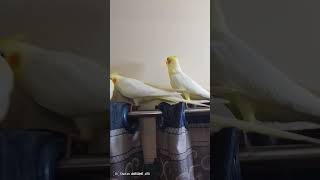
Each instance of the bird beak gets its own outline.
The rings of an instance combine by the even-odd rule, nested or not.
[[[9,65],[10,65],[13,70],[18,68],[21,62],[21,57],[20,53],[14,53],[10,55],[11,56],[6,57],[6,59]]]

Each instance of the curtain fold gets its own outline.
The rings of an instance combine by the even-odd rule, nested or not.
[[[240,163],[238,158],[239,142],[238,143],[239,137],[238,139],[239,134],[238,130],[235,128],[225,128],[213,135],[211,144],[212,148],[212,164],[213,164],[211,172],[213,174],[212,176],[214,180],[241,180],[241,178]]]
[[[157,107],[162,113],[161,117],[133,119],[128,117],[130,106],[124,103],[111,103],[111,112],[110,151],[111,173],[113,179],[146,179],[181,180],[210,179],[210,126],[209,128],[210,115],[197,114],[185,115],[185,104],[183,103],[172,105],[165,103],[160,103]],[[156,121],[156,131],[154,132],[156,136],[156,142],[148,141],[144,138],[140,138],[143,128],[149,128],[138,123],[142,120],[147,121]],[[142,176],[138,177],[128,176],[120,176],[120,172],[124,173],[139,172],[150,172],[151,176]],[[145,163],[144,158],[152,157],[152,153],[146,151],[154,151],[153,147],[156,147],[156,158],[153,164],[150,164],[150,159]],[[155,143],[156,146],[142,146],[142,139],[148,143]],[[114,175],[118,172],[118,176]]]
[[[110,160],[111,168],[110,170],[111,178],[116,179],[133,179],[133,176],[128,176],[120,173],[142,172],[144,163],[143,158],[142,149],[140,139],[140,133],[138,127],[138,121],[134,119],[129,120],[128,115],[130,105],[126,103],[111,103],[110,114]]]
[[[0,179],[3,180],[55,180],[55,175],[56,161],[63,156],[65,148],[65,139],[61,136],[52,132],[40,131],[9,130],[0,130]]]
[[[182,180],[210,179],[210,126],[209,128],[210,115],[191,114],[187,115],[184,113],[186,104],[182,103],[171,105],[162,102],[159,107],[163,114],[161,118],[158,118],[157,142],[158,154],[161,170],[160,178],[164,180]]]

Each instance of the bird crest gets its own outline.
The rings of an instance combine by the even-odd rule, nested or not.
[[[169,56],[168,58],[167,56],[166,63],[168,69],[169,75],[172,74],[174,74],[178,72],[182,71],[180,67],[179,62],[177,56]]]
[[[116,72],[114,72],[110,74],[110,78],[113,82],[115,85],[117,81],[120,77],[120,74]]]
[[[168,58],[167,56],[166,64],[168,65],[172,63],[177,61],[177,56],[169,56]]]

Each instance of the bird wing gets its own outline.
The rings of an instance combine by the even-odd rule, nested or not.
[[[148,85],[138,80],[130,78],[123,78],[118,82],[117,87],[124,96],[131,98],[135,98],[152,97],[157,97],[172,96],[176,96],[180,94],[176,92],[171,92],[159,89]]]
[[[61,114],[68,115],[72,115],[81,113],[98,112],[104,112],[106,107],[105,102],[107,95],[105,91],[106,87],[105,72],[99,65],[88,59],[73,54],[56,52],[47,50],[43,50],[40,52],[31,54],[27,54],[23,57],[31,60],[25,59],[24,63],[21,67],[18,73],[18,80],[20,85],[31,94],[38,103],[46,108]]]
[[[218,35],[214,36],[214,40],[211,47],[211,54],[212,52],[214,57],[213,66],[213,72],[219,72],[215,74],[213,82],[221,82],[227,85],[233,84],[237,84],[241,89],[246,91],[248,96],[271,101],[275,104],[286,106],[298,112],[320,117],[320,99],[301,86],[297,83],[291,80],[283,73],[271,65],[264,57],[260,55],[253,49],[247,46],[246,43],[241,40],[231,33],[225,24],[224,18],[221,9],[218,7],[216,2],[212,3],[212,4],[215,11],[214,18],[219,22],[214,29],[219,31]]]
[[[248,96],[254,97],[271,101],[275,103],[287,106],[297,111],[320,117],[320,100],[306,89],[290,79],[283,73],[274,67],[252,49],[247,46],[240,40],[234,36],[229,34],[225,34],[224,39],[213,43],[213,52],[221,58],[215,58],[219,63],[223,64],[225,77],[228,77],[227,82],[231,82],[238,85],[243,90],[248,93]]]
[[[159,89],[172,92],[177,92],[181,93],[185,91],[185,89],[174,89],[170,88],[162,87],[158,85],[155,85],[151,83],[145,83],[145,84],[153,87]]]
[[[176,88],[181,90],[185,89],[184,90],[192,95],[200,96],[207,99],[210,99],[210,93],[196,82],[189,77],[189,76],[182,72],[178,73],[171,75],[171,82],[174,88]]]

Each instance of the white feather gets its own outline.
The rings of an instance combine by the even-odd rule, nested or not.
[[[129,98],[136,99],[136,98],[155,97],[175,96],[179,95],[179,93],[175,92],[171,92],[155,88],[144,83],[138,80],[130,78],[122,77],[116,85],[116,87],[120,92],[123,95]]]
[[[119,75],[111,75],[113,80],[114,79],[116,83],[115,84],[116,89],[124,96],[133,100],[136,106],[142,104],[140,103],[157,102],[154,100],[160,100],[158,101],[165,102],[174,103],[183,102],[187,103],[201,106],[208,107],[209,106],[202,103],[204,102],[192,101],[184,100],[180,95],[180,93],[176,92],[168,91],[161,89],[159,89],[150,85],[144,83],[138,80],[131,78],[124,77]]]
[[[191,94],[191,95],[198,96],[199,99],[199,96],[206,99],[210,99],[210,93],[196,82],[183,72],[178,72],[180,73],[176,73],[170,76],[170,80],[171,86],[175,89],[185,89],[185,91]]]
[[[176,89],[183,92],[184,95],[188,95],[184,98],[199,99],[205,99],[209,100],[210,99],[210,95],[209,91],[208,91],[201,86],[195,81],[182,71],[181,67],[180,66],[178,58],[175,56],[171,56],[169,57],[168,57],[166,62],[170,79],[170,83],[173,89]]]
[[[45,107],[60,114],[68,116],[76,116],[81,114],[85,114],[97,112],[105,112],[106,108],[106,103],[105,101],[107,96],[105,91],[106,87],[105,81],[105,70],[99,65],[88,59],[71,53],[61,52],[39,48],[26,43],[16,43],[11,45],[22,51],[22,61],[17,73],[17,78],[19,85],[23,87],[35,100],[36,102]]]

